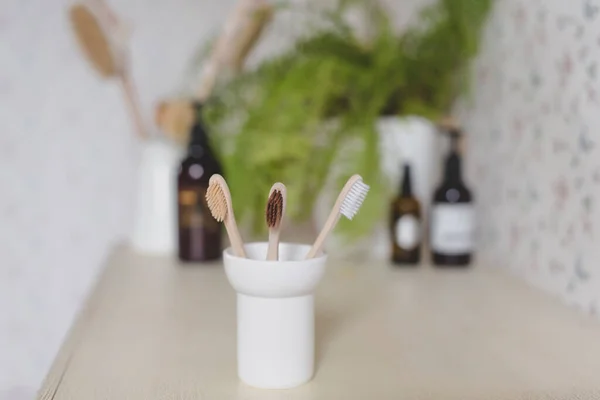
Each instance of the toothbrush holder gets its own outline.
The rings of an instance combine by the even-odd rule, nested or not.
[[[309,260],[304,259],[310,249],[310,245],[281,243],[279,249],[279,261],[266,261],[268,242],[245,244],[247,258],[241,258],[234,255],[231,248],[226,249],[223,254],[225,270],[229,282],[237,294],[237,352],[238,376],[245,383],[254,387],[268,389],[278,389],[291,388],[306,383],[313,377],[315,346],[314,292],[324,273],[327,256],[322,253]]]

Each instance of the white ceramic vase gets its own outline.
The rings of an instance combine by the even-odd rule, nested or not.
[[[176,185],[177,171],[182,155],[182,149],[166,139],[158,138],[146,140],[143,144],[138,174],[138,182],[134,226],[131,238],[132,247],[141,253],[154,254],[173,254],[177,247],[177,220]]]
[[[411,167],[413,190],[420,202],[425,215],[426,214],[432,199],[434,187],[438,183],[439,171],[438,158],[439,160],[438,137],[435,125],[428,120],[420,117],[410,116],[408,117],[381,117],[377,123],[377,129],[379,137],[381,160],[380,166],[393,191],[397,191],[400,186],[403,164],[408,163]]]
[[[322,254],[310,260],[303,259],[311,247],[307,245],[281,243],[279,249],[280,261],[265,261],[268,243],[245,244],[248,259],[234,256],[230,248],[225,250],[223,254],[225,270],[229,282],[237,294],[237,349],[238,375],[241,380],[250,386],[268,389],[278,389],[291,388],[308,382],[314,375],[315,352],[314,291],[325,272],[326,255]]]

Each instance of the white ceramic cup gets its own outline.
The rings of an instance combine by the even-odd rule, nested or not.
[[[314,374],[314,291],[324,274],[327,255],[323,254],[309,260],[303,259],[310,249],[310,245],[281,243],[279,249],[279,261],[265,261],[268,243],[247,243],[245,247],[248,259],[235,256],[230,247],[223,252],[225,271],[231,285],[237,293],[237,348],[238,376],[242,381],[251,386],[268,389],[291,388],[308,382]]]

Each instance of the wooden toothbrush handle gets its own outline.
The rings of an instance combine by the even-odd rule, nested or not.
[[[279,236],[279,229],[269,229],[269,241],[266,260],[271,261],[277,261],[278,259]]]
[[[124,92],[125,98],[130,114],[132,117],[137,135],[142,139],[148,138],[147,132],[144,126],[143,118],[141,112],[141,108],[139,102],[138,96],[132,81],[127,72],[123,72],[119,74],[122,87]]]
[[[243,258],[247,258],[243,243],[236,224],[234,219],[227,218],[225,221],[225,226],[230,240],[231,246],[235,255]]]
[[[321,250],[328,235],[335,227],[340,217],[339,207],[334,207],[327,220],[325,224],[307,255],[305,259],[311,259],[315,257]]]

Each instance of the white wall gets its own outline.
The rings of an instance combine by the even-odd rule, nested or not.
[[[96,77],[82,58],[71,34],[66,16],[67,1],[59,0],[4,0],[0,9],[0,228],[0,399],[14,400],[32,398],[112,244],[124,238],[131,225],[132,192],[138,147],[123,105],[119,86]],[[232,0],[209,1],[187,0],[152,1],[129,0],[114,3],[115,8],[134,25],[133,65],[146,112],[149,117],[154,102],[177,87],[194,49],[207,32],[218,26]]]
[[[66,13],[67,0],[3,0],[0,9],[0,358],[0,399],[15,400],[32,398],[52,361],[73,319],[112,245],[127,236],[132,220],[132,199],[138,150],[117,84],[97,78],[82,57],[70,31]],[[148,121],[157,100],[179,89],[190,59],[198,44],[220,26],[234,0],[112,0],[113,7],[133,25],[133,68]],[[420,0],[410,0],[396,8],[398,22],[407,22]],[[271,35],[266,43],[261,43],[258,54],[264,54],[282,45],[281,35]],[[288,20],[277,23],[278,30],[290,25]],[[392,0],[388,4],[400,4]]]

